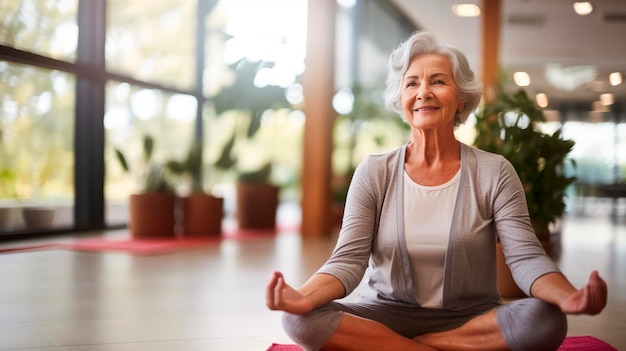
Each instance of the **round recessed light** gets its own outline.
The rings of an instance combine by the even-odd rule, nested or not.
[[[591,14],[593,11],[593,5],[589,2],[575,2],[573,5],[574,10],[577,14],[582,16]]]
[[[614,98],[613,94],[607,93],[605,93],[600,95],[600,101],[602,105],[607,106],[612,105],[614,102]]]
[[[528,73],[526,72],[515,72],[513,75],[514,80],[515,84],[521,87],[524,87],[530,85],[530,77]]]
[[[452,5],[452,11],[456,16],[463,17],[475,17],[480,16],[481,12],[480,8],[475,4],[454,4],[456,5]]]
[[[622,82],[622,74],[619,72],[614,72],[609,75],[609,81],[612,86],[616,86],[621,84]]]
[[[548,106],[548,98],[546,94],[544,93],[538,93],[536,96],[536,101],[538,106],[542,108],[544,108]]]

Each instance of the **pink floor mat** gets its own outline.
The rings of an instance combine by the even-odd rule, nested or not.
[[[67,242],[20,246],[16,247],[0,248],[0,253],[10,253],[26,251],[50,249],[61,249],[88,252],[123,252],[140,255],[148,255],[170,253],[185,250],[213,246],[217,245],[223,241],[239,241],[256,240],[271,237],[278,235],[286,235],[295,233],[287,228],[280,228],[277,230],[241,230],[237,229],[225,231],[220,235],[200,237],[164,238],[134,238],[130,237],[118,238],[97,237],[91,238],[79,239]]]
[[[565,339],[563,343],[559,348],[558,351],[618,351],[614,347],[603,341],[590,336],[570,336]],[[273,343],[266,351],[304,351],[300,346],[293,344],[279,344]]]

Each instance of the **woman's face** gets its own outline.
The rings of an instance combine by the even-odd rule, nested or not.
[[[424,54],[413,57],[403,78],[401,99],[405,118],[412,127],[420,129],[435,129],[447,127],[453,128],[456,111],[462,111],[465,105],[459,101],[458,89],[453,77],[452,65],[447,57],[437,54]]]

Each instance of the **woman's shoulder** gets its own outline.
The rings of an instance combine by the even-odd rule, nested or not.
[[[493,165],[500,166],[504,163],[509,163],[502,155],[495,153],[487,151],[465,144],[461,144],[466,150],[467,155],[469,160],[475,160],[478,164],[483,165]]]
[[[404,154],[403,152],[405,145],[402,146],[387,152],[379,154],[371,154],[367,156],[360,162],[359,166],[369,168],[369,169],[374,168],[386,169],[387,168],[394,165],[397,165],[398,159]]]
[[[470,173],[476,174],[479,178],[492,181],[506,175],[507,176],[512,176],[517,174],[512,164],[503,155],[483,150],[463,144],[466,150],[466,166]]]

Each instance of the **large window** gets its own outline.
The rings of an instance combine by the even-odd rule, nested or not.
[[[20,235],[32,232],[55,232],[63,230],[113,227],[127,225],[127,197],[141,188],[142,141],[147,135],[155,140],[154,158],[159,162],[182,159],[194,141],[204,145],[205,183],[208,192],[214,185],[226,190],[240,171],[256,168],[261,160],[268,160],[274,164],[273,180],[291,189],[297,188],[300,164],[300,143],[304,115],[288,103],[273,107],[272,101],[265,101],[250,115],[255,91],[238,93],[238,105],[216,111],[212,98],[237,81],[237,61],[244,60],[258,66],[253,89],[271,87],[265,91],[291,91],[290,104],[303,101],[297,80],[304,69],[304,52],[306,45],[306,0],[247,1],[243,0],[122,1],[118,0],[60,1],[4,0],[0,2],[0,162],[0,235]],[[230,171],[218,170],[213,167],[230,136],[240,133],[253,116],[261,126],[255,136],[240,138],[235,148],[238,161],[237,168]],[[115,155],[115,149],[124,152],[131,164],[131,173],[124,173]],[[35,217],[53,219],[47,225],[27,226],[27,219]]]
[[[408,127],[399,115],[385,110],[383,96],[389,55],[401,41],[406,39],[416,28],[408,19],[386,1],[364,1],[350,2],[339,2],[337,22],[338,31],[336,47],[337,54],[336,65],[336,82],[337,92],[332,103],[339,115],[334,128],[333,171],[333,187],[336,202],[343,201],[354,169],[365,156],[389,151],[408,141]]]
[[[196,13],[196,0],[172,0],[162,1],[140,0],[129,1],[117,0],[108,0],[107,7],[106,64],[109,71],[122,74],[143,81],[153,82],[166,86],[170,86],[188,91],[194,87],[194,73],[196,69],[196,64],[194,60]]]
[[[616,124],[607,122],[601,123],[578,122],[573,121],[571,122],[566,122],[563,127],[563,133],[564,137],[574,140],[576,143],[570,157],[576,160],[576,168],[575,172],[578,183],[595,185],[600,184],[608,184],[622,182],[626,181],[626,176],[621,169],[626,167],[626,153],[622,152],[620,154],[619,150],[626,150],[626,136],[624,135],[625,123]]]
[[[0,61],[0,102],[0,231],[63,228],[70,228],[73,223],[72,211],[73,201],[73,173],[74,87],[74,76],[60,71],[43,69],[31,66]]]
[[[299,180],[302,156],[301,145],[305,115],[298,109],[302,99],[302,88],[298,80],[304,69],[304,61],[306,50],[306,0],[273,0],[265,1],[229,0],[220,2],[209,16],[206,23],[207,33],[205,45],[206,58],[202,89],[209,98],[204,107],[205,162],[210,166],[205,173],[207,189],[224,197],[227,215],[232,214],[233,209],[234,184],[241,173],[257,170],[267,164],[271,164],[271,181],[280,186],[282,200],[294,200],[299,194]],[[220,160],[232,140],[232,155],[236,162],[226,169],[213,166]],[[215,100],[232,100],[230,107],[216,106]],[[259,130],[249,135],[250,125],[260,125]],[[250,76],[250,69],[255,67],[255,71]]]
[[[0,4],[0,44],[54,58],[70,61],[75,60],[78,35],[78,27],[76,23],[76,16],[78,5],[78,0],[66,0],[48,1],[26,0],[21,1],[11,0],[2,0]]]
[[[183,160],[194,138],[194,122],[196,114],[197,100],[192,95],[167,93],[160,90],[143,88],[124,83],[111,81],[107,84],[106,95],[106,110],[104,120],[107,147],[105,154],[107,169],[105,196],[107,203],[107,221],[110,225],[125,224],[127,220],[126,202],[129,194],[143,191],[147,163],[143,154],[143,140],[147,137],[153,138],[154,142],[153,160],[160,165],[170,160]],[[116,149],[123,153],[129,163],[129,173],[124,172],[114,153]]]

